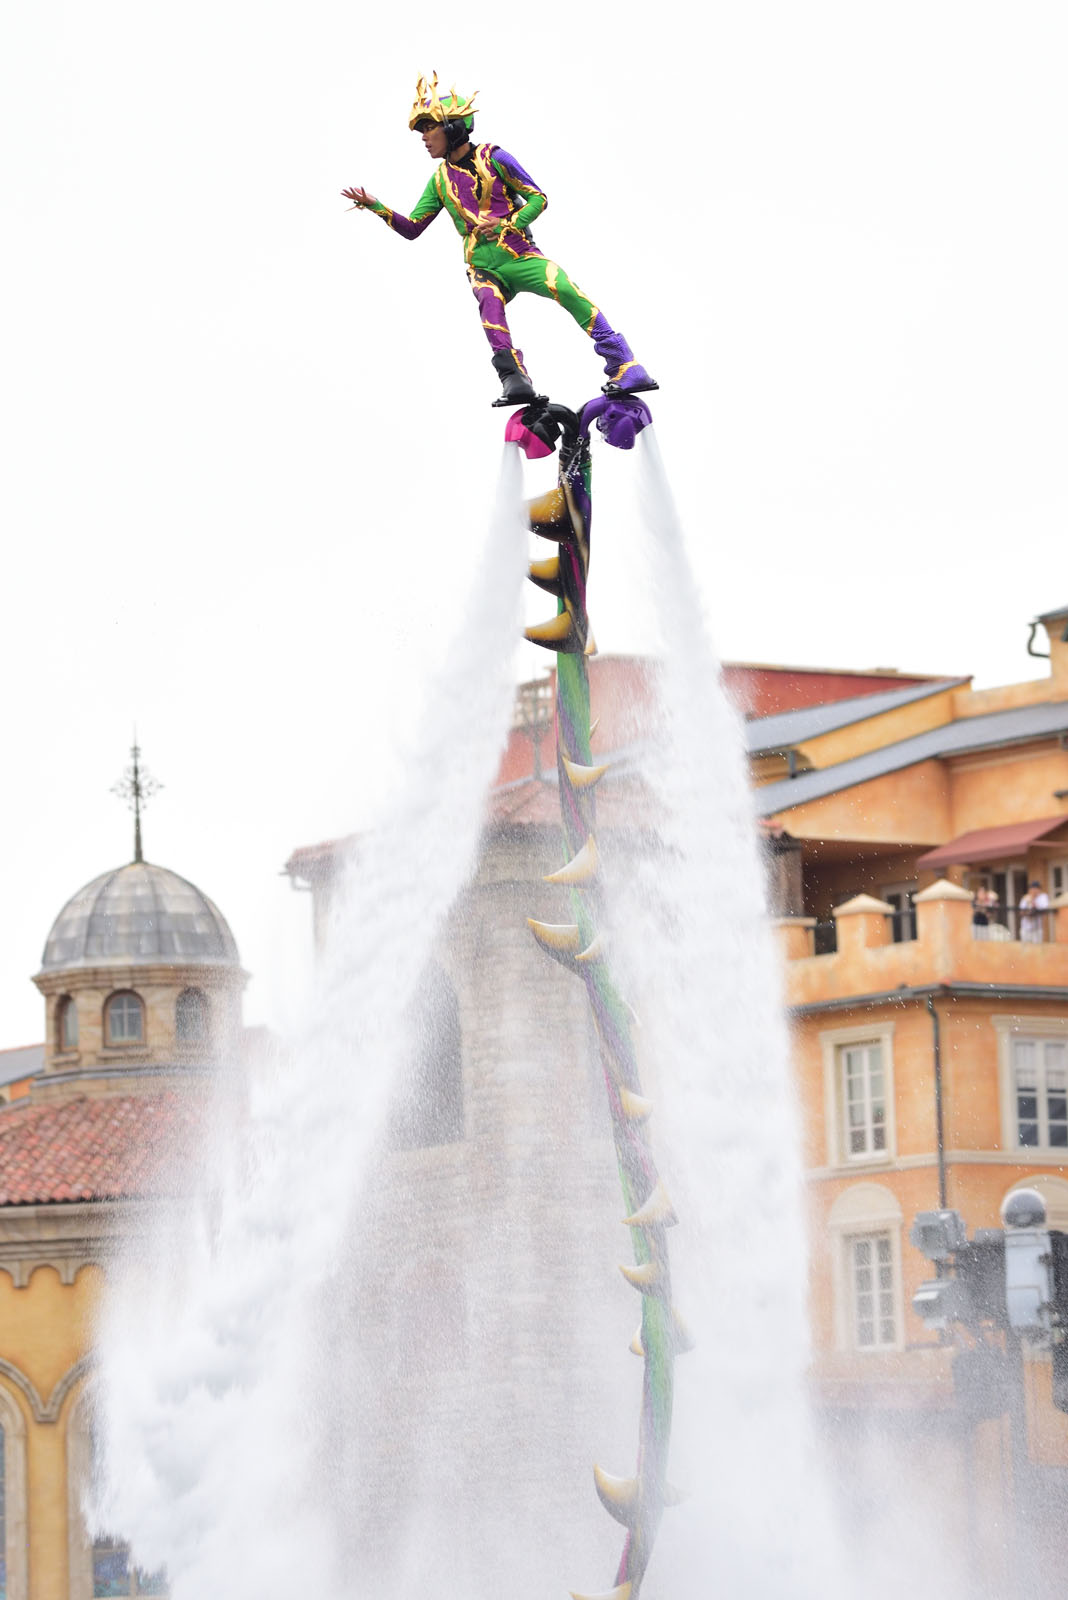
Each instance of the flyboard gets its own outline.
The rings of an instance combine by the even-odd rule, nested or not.
[[[583,982],[597,1033],[633,1260],[619,1269],[641,1297],[641,1321],[629,1347],[644,1365],[636,1472],[631,1476],[614,1476],[595,1465],[594,1486],[605,1509],[626,1531],[613,1587],[595,1596],[573,1593],[574,1600],[637,1600],[664,1510],[679,1499],[666,1477],[673,1402],[675,1357],[691,1344],[672,1301],[668,1230],[678,1221],[656,1166],[647,1128],[653,1105],[643,1094],[628,1007],[613,976],[604,935],[597,838],[596,791],[608,768],[593,757],[588,659],[596,651],[586,603],[592,514],[591,429],[614,448],[629,449],[652,418],[648,405],[635,394],[612,393],[610,388],[576,412],[541,397],[510,417],[504,434],[531,458],[558,455],[558,486],[528,504],[532,532],[555,547],[555,553],[529,564],[530,581],[557,598],[556,615],[525,630],[526,639],[556,653],[555,739],[565,864],[546,879],[567,892],[567,919],[552,925],[530,918],[527,925],[544,952]]]

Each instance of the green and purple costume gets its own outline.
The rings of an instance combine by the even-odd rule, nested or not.
[[[522,353],[513,344],[505,308],[516,293],[529,292],[558,301],[592,339],[611,383],[624,390],[650,386],[649,375],[634,357],[625,339],[614,331],[603,314],[558,265],[541,254],[530,233],[530,225],[546,207],[547,197],[511,154],[492,144],[473,145],[462,159],[450,154],[437,168],[410,216],[405,216],[376,200],[370,208],[405,239],[417,239],[443,208],[463,238],[468,275],[494,357],[511,358],[526,377]],[[498,226],[494,240],[481,239],[474,231],[476,224],[487,219]]]

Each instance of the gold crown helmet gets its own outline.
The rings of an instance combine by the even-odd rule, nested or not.
[[[418,79],[416,98],[409,119],[409,129],[413,131],[419,121],[427,119],[440,123],[462,118],[470,131],[473,125],[474,105],[478,90],[466,99],[458,93],[454,85],[444,100],[439,96],[438,76],[435,71],[429,80],[424,76]]]

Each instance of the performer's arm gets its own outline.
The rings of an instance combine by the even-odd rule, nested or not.
[[[344,197],[352,199],[358,208],[370,210],[385,221],[390,228],[406,239],[415,240],[428,227],[442,208],[442,202],[437,192],[435,178],[431,179],[410,216],[396,212],[363,189],[358,187],[342,191]]]
[[[546,208],[548,198],[513,156],[499,147],[493,154],[492,163],[509,190],[524,201],[519,212],[512,217],[510,225],[520,230],[527,228]]]

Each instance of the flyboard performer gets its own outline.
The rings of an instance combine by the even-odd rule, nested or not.
[[[658,387],[619,333],[558,265],[539,251],[528,229],[546,206],[546,197],[514,157],[498,146],[472,142],[474,96],[439,95],[437,74],[420,82],[409,122],[438,166],[410,217],[397,213],[358,185],[341,192],[358,208],[372,210],[405,239],[416,239],[444,208],[463,239],[467,269],[503,391],[495,406],[521,407],[508,420],[504,436],[532,458],[558,453],[558,487],[528,503],[529,527],[556,552],[529,565],[533,583],[556,598],[557,614],[524,630],[526,639],[556,653],[556,735],[562,866],[545,879],[567,894],[567,921],[549,924],[528,917],[529,929],[544,952],[584,984],[596,1028],[633,1258],[620,1272],[641,1296],[641,1323],[629,1347],[644,1363],[637,1464],[634,1475],[616,1477],[594,1466],[594,1488],[603,1506],[626,1532],[612,1589],[585,1596],[572,1590],[573,1600],[637,1600],[664,1512],[680,1498],[667,1477],[676,1359],[692,1345],[673,1302],[667,1233],[678,1220],[659,1174],[648,1126],[654,1104],[643,1095],[630,1008],[613,973],[605,934],[597,837],[596,788],[610,767],[594,757],[587,658],[596,652],[586,602],[592,509],[591,428],[614,448],[628,450],[653,419],[641,393]],[[608,375],[603,390],[576,412],[535,392],[507,323],[506,306],[521,291],[557,300],[591,337]]]
[[[429,80],[420,77],[408,127],[421,135],[427,154],[439,163],[410,216],[399,213],[358,185],[341,191],[359,209],[371,210],[405,239],[416,240],[444,208],[462,238],[467,272],[503,390],[496,406],[524,405],[539,399],[508,325],[506,307],[515,295],[526,291],[561,303],[593,341],[608,378],[602,389],[609,398],[651,390],[659,387],[596,305],[577,287],[564,270],[539,250],[529,229],[547,206],[547,197],[513,156],[496,144],[472,142],[475,94],[465,99],[454,88],[442,99],[436,72]]]

